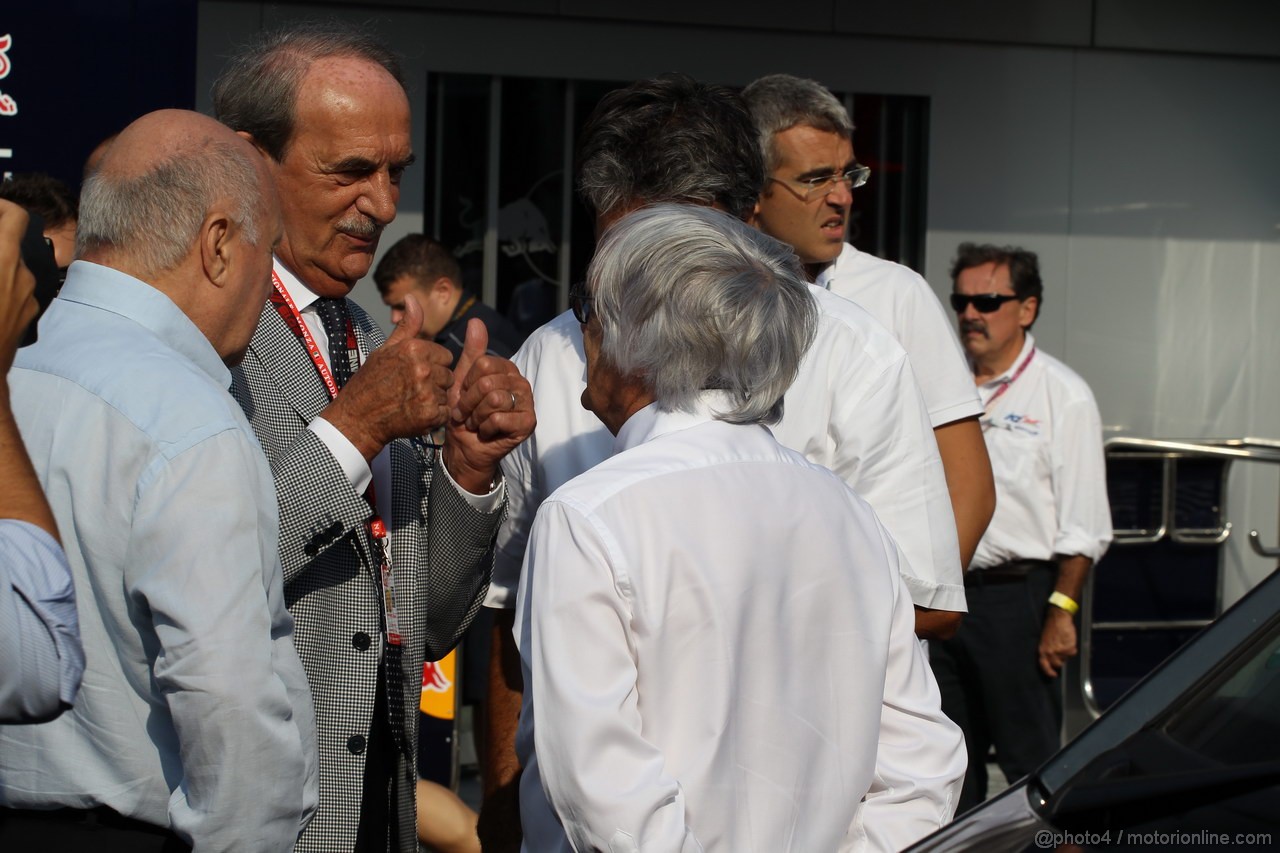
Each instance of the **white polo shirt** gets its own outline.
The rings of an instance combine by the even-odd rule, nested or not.
[[[1107,492],[1100,417],[1094,397],[1083,379],[1063,363],[1035,347],[1034,337],[1028,333],[1021,352],[1007,372],[980,387],[981,398],[990,408],[981,421],[995,480],[997,500],[995,513],[977,549],[970,570],[988,568],[1013,559],[1051,560],[1057,555],[1082,555],[1096,562],[1104,554],[1113,535]]]
[[[861,252],[847,242],[838,258],[818,275],[816,284],[858,304],[889,330],[907,352],[934,428],[983,412],[964,353],[956,336],[954,323],[925,280],[910,268]]]
[[[779,442],[835,472],[871,505],[906,555],[901,571],[915,605],[958,612],[966,610],[954,518],[936,442],[905,351],[881,325],[855,304],[812,285],[810,289],[821,310],[817,335],[786,398],[783,420],[772,429]],[[490,607],[513,607],[530,526],[540,503],[558,487],[612,455],[613,437],[595,416],[580,405],[586,384],[581,328],[568,311],[533,333],[512,359],[532,386],[538,423],[534,433],[501,462],[508,489],[508,518],[500,530],[494,573],[486,603]]]

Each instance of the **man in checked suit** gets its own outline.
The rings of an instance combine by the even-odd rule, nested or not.
[[[320,808],[296,847],[308,851],[416,851],[414,802],[417,706],[423,659],[445,655],[470,623],[488,586],[492,543],[506,503],[498,463],[535,425],[529,386],[509,361],[486,355],[484,324],[473,324],[454,372],[447,349],[418,337],[423,315],[417,303],[406,303],[406,314],[385,344],[374,322],[345,296],[368,271],[382,230],[395,216],[402,171],[412,162],[409,108],[397,59],[379,43],[359,32],[323,24],[268,33],[232,60],[213,88],[217,117],[253,143],[263,156],[281,197],[284,231],[274,266],[275,290],[232,387],[271,462],[281,513],[280,546],[287,602],[296,622],[295,640],[313,689],[320,740]],[[418,438],[443,425],[448,427],[443,451]]]

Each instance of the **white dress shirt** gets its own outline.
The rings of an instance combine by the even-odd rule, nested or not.
[[[1056,555],[1082,555],[1096,562],[1104,554],[1112,537],[1100,417],[1094,397],[1083,379],[1063,363],[1035,347],[1034,338],[1028,333],[1020,354],[1007,371],[979,388],[985,405],[994,399],[982,423],[996,485],[997,502],[994,516],[978,546],[973,562],[974,569],[988,568],[1013,559],[1051,560]],[[1030,357],[1025,369],[1014,380],[1019,368]],[[996,397],[1001,387],[1008,389]]]
[[[718,392],[705,392],[695,413],[664,413],[651,405],[629,418],[616,439],[616,455],[556,491],[537,513],[520,588],[515,629],[527,688],[516,746],[524,768],[519,799],[527,851],[782,851],[899,850],[950,819],[967,762],[959,729],[941,713],[939,694],[914,631],[914,611],[898,571],[898,549],[867,504],[830,472],[779,445],[764,428],[713,421],[710,412],[727,404]]]
[[[913,600],[919,606],[954,611],[966,611],[954,518],[935,439],[906,354],[894,337],[859,306],[813,285],[809,287],[820,308],[818,332],[785,399],[784,418],[771,430],[780,442],[833,471],[869,502],[901,547],[906,558],[901,570]],[[586,383],[581,328],[568,311],[533,333],[512,360],[532,385],[538,422],[533,434],[501,462],[508,487],[508,517],[499,534],[494,572],[486,605],[512,608],[530,526],[540,503],[559,486],[610,456],[613,439],[600,421],[580,404]]]
[[[199,328],[162,292],[111,268],[76,261],[59,296],[41,320],[39,342],[19,352],[10,379],[16,419],[58,524],[73,576],[87,663],[75,709],[44,725],[0,726],[0,804],[23,808],[108,806],[120,814],[171,829],[201,851],[289,851],[318,806],[317,738],[311,694],[293,639],[277,549],[278,509],[269,466],[239,406],[227,391],[232,376]]]
[[[846,242],[841,254],[818,275],[815,283],[860,305],[891,332],[907,352],[934,428],[965,418],[980,415],[982,409],[964,353],[956,336],[953,322],[926,281],[910,268],[859,251]]]

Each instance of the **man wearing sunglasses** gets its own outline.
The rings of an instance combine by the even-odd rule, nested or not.
[[[856,163],[852,143],[853,125],[843,105],[818,82],[777,73],[756,80],[742,92],[757,132],[768,175],[751,220],[758,228],[795,248],[813,282],[858,304],[893,333],[907,353],[926,405],[943,465],[957,526],[962,564],[967,565],[994,509],[995,491],[978,421],[981,408],[946,313],[924,279],[907,267],[861,252],[845,241],[853,190],[867,183],[871,168]],[[948,635],[960,621],[959,612],[921,612],[922,633]]]
[[[1060,747],[1061,689],[1057,676],[1077,650],[1074,616],[1089,567],[1104,554],[1111,537],[1099,412],[1087,383],[1068,367],[1038,349],[1029,330],[1038,316],[1043,290],[1036,254],[1021,249],[964,243],[953,266],[951,304],[957,314],[960,333],[985,410],[982,427],[995,478],[998,506],[964,581],[970,611],[954,639],[931,644],[932,663],[942,694],[944,711],[963,728],[969,753],[969,769],[958,809],[960,813],[984,799],[987,783],[985,757],[993,742],[1002,771],[1011,781],[1033,770]]]

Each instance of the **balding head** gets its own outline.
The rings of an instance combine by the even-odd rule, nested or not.
[[[108,262],[146,281],[177,266],[192,250],[202,223],[210,211],[221,205],[251,244],[260,240],[260,220],[269,206],[262,192],[271,192],[269,177],[251,145],[217,121],[190,111],[164,110],[145,115],[125,128],[105,152],[98,167],[83,188],[76,257]]]
[[[369,30],[341,21],[292,22],[277,29],[259,33],[232,57],[214,84],[212,93],[215,116],[226,125],[251,137],[264,152],[277,162],[283,161],[297,129],[299,96],[304,80],[317,62],[338,58],[353,59],[381,68],[407,97],[400,59]]]
[[[84,186],[76,252],[80,258],[117,269],[165,293],[200,329],[226,361],[237,362],[248,344],[270,287],[271,253],[281,234],[279,203],[265,163],[246,140],[213,119],[189,111],[165,110],[145,115],[124,129],[105,152],[100,165]]]

